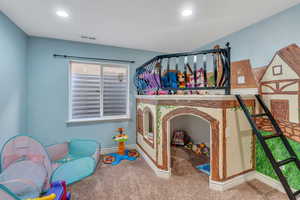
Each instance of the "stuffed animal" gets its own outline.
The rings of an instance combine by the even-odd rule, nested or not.
[[[209,156],[210,154],[209,146],[208,148],[207,145],[204,143],[203,143],[199,144],[199,145],[201,152],[201,154],[205,154],[203,155]]]
[[[194,74],[192,76],[191,74],[190,80],[192,87],[196,87],[195,88],[199,87],[203,87],[204,85],[204,71],[201,67],[200,69],[196,71],[196,78]],[[193,91],[193,94],[202,94],[204,93],[200,90],[197,90]]]
[[[176,74],[177,72],[173,70],[172,72],[171,70],[166,72],[165,72],[163,77],[162,78],[162,86],[166,88],[176,88],[178,87],[177,82],[177,78]]]
[[[186,88],[185,77],[184,73],[180,72],[178,72],[177,77],[178,77],[179,87],[180,88]],[[184,91],[183,90],[179,90],[178,89],[177,94],[184,94]]]
[[[200,155],[204,155],[209,157],[210,154],[209,147],[206,147],[208,146],[204,143],[199,143],[201,144],[192,144],[192,152],[193,150],[196,154]]]

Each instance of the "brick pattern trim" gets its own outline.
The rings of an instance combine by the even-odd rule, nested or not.
[[[300,143],[300,125],[299,123],[295,123],[279,120],[278,119],[278,123],[283,133],[289,138],[295,141]],[[261,119],[256,119],[256,123],[259,129],[264,130],[262,131],[274,132],[274,130],[269,120],[264,118],[259,118]]]

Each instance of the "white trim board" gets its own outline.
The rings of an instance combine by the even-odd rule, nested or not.
[[[278,181],[272,178],[261,173],[256,171],[255,178],[261,182],[279,191],[283,193],[286,193],[281,183]],[[292,188],[293,192],[297,191],[296,190]]]
[[[224,182],[217,182],[210,180],[209,186],[210,188],[211,189],[219,191],[224,191],[241,184],[245,182],[250,181],[254,179],[256,179],[261,182],[279,191],[279,192],[286,193],[283,187],[280,182],[270,177],[260,173],[261,172],[254,171],[250,171],[252,172],[249,172],[240,176],[238,176],[232,179],[228,180]],[[296,190],[292,188],[293,192],[297,191]]]
[[[156,166],[152,161],[144,152],[137,144],[136,148],[137,150],[144,159],[146,162],[155,173],[158,177],[163,178],[169,178],[170,176],[170,175],[169,171],[160,170],[160,169],[156,167]]]
[[[224,182],[219,182],[211,180],[209,182],[209,188],[213,190],[220,191],[224,191],[234,187],[251,180],[255,179],[255,177],[256,171],[251,171],[243,175],[237,176]]]

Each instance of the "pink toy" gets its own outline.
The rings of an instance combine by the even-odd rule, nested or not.
[[[167,95],[168,93],[168,91],[166,91],[160,90],[159,92],[158,90],[158,95]],[[157,91],[154,91],[150,90],[152,91],[147,91],[146,94],[149,95],[156,95],[157,93]]]

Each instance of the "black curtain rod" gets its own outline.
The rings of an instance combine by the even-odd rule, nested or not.
[[[52,56],[57,57],[68,59],[73,59],[88,60],[100,61],[111,62],[127,63],[135,63],[135,61],[127,60],[110,59],[103,58],[99,58],[85,57],[76,56],[64,55],[63,55],[55,54]]]

